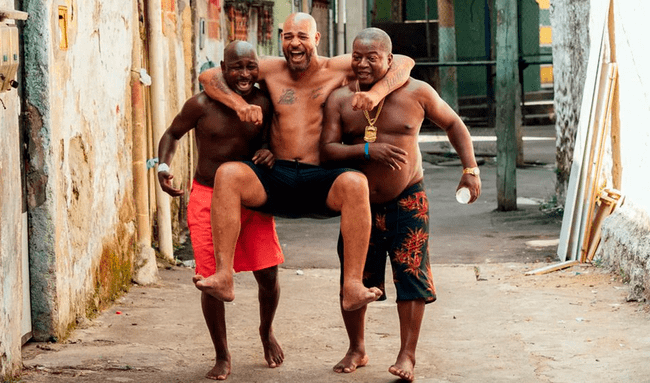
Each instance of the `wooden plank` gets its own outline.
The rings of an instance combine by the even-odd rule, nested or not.
[[[583,214],[584,217],[579,236],[583,239],[580,251],[580,261],[584,263],[587,259],[587,253],[589,246],[591,233],[591,229],[593,224],[593,217],[597,209],[596,203],[597,197],[600,193],[602,163],[604,154],[606,139],[609,133],[609,122],[614,88],[617,76],[617,67],[616,63],[610,63],[605,65],[603,72],[604,80],[601,76],[601,87],[598,98],[598,110],[595,133],[592,142],[592,149],[590,155],[590,160],[585,164],[588,168],[587,175],[589,182],[585,191],[585,204],[586,208]]]
[[[602,51],[607,17],[603,15],[597,27],[601,32],[598,49],[591,49],[589,57],[580,115],[574,147],[572,166],[567,191],[560,237],[560,241],[557,252],[558,258],[562,261],[577,259],[579,241],[578,236],[580,225],[579,218],[582,214],[582,198],[577,198],[584,187],[584,179],[586,175],[582,171],[585,153],[585,146],[588,141],[589,128],[592,117],[592,110],[594,106],[594,93],[598,86]]]
[[[579,260],[570,260],[547,266],[537,269],[529,271],[525,273],[526,276],[535,275],[539,275],[548,273],[563,269],[579,264]]]
[[[518,48],[518,23],[517,0],[495,0],[496,14],[496,103],[497,107],[496,116],[497,154],[497,193],[498,211],[509,211],[517,209],[516,198],[516,168],[517,152],[516,119],[516,109],[521,97],[519,93]]]

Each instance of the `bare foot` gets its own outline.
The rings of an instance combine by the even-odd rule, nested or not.
[[[344,284],[343,291],[342,307],[346,311],[354,311],[364,306],[369,303],[377,300],[382,294],[381,290],[375,287],[367,288],[360,282],[356,283]]]
[[[264,350],[265,358],[270,368],[274,368],[278,367],[283,363],[284,357],[283,350],[271,331],[266,337],[261,334],[262,342]]]
[[[390,367],[388,371],[392,374],[398,377],[403,380],[409,381],[411,382],[415,380],[414,372],[415,360],[408,357],[400,354],[397,359],[396,363]]]
[[[348,351],[342,360],[337,363],[333,368],[334,371],[338,373],[350,373],[356,371],[356,368],[366,366],[369,360],[368,355],[364,352],[356,350],[348,350]]]
[[[234,300],[234,284],[232,274],[220,275],[214,274],[206,278],[197,274],[192,279],[196,287],[200,290],[208,294],[221,301],[230,302]]]
[[[230,375],[231,371],[231,365],[229,360],[217,360],[214,367],[206,374],[206,378],[214,380],[226,380],[229,375]]]

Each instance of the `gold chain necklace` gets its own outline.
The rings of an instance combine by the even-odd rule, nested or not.
[[[377,137],[377,127],[373,125],[375,124],[381,112],[384,103],[384,99],[382,99],[378,107],[375,117],[371,119],[367,110],[363,111],[365,117],[369,124],[369,125],[365,127],[364,141],[369,142],[375,142]],[[357,92],[360,92],[359,81],[356,81],[356,88]]]

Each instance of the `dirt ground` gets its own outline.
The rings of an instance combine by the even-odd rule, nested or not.
[[[459,176],[459,165],[449,161],[428,161],[425,167],[425,182],[430,200],[432,269],[439,299],[427,307],[417,352],[416,382],[650,382],[650,314],[645,303],[626,301],[628,287],[619,276],[592,265],[580,265],[543,275],[526,276],[525,272],[558,262],[556,251],[561,225],[560,217],[539,209],[553,192],[553,141],[531,141],[527,151],[531,165],[517,169],[518,211],[496,212],[496,164],[488,155],[482,159],[483,194],[477,203],[466,207],[455,202],[453,195]],[[274,329],[287,357],[281,368],[267,368],[258,334],[257,284],[250,273],[236,275],[236,301],[227,304],[229,343],[234,367],[229,382],[324,382],[396,382],[387,371],[399,350],[399,331],[393,287],[387,283],[388,301],[369,304],[366,338],[370,363],[352,374],[336,374],[331,369],[347,350],[347,339],[338,307],[339,266],[335,251],[339,220],[277,220],[278,232],[286,258],[280,273],[282,293]],[[24,370],[20,382],[207,382],[204,376],[214,363],[214,353],[200,309],[198,290],[191,284],[192,268],[175,266],[160,269],[161,280],[156,286],[134,286],[113,306],[91,321],[83,321],[67,340],[60,343],[29,343],[23,348]],[[422,145],[424,152],[435,158],[438,147]],[[181,251],[178,258],[188,261],[192,255]]]
[[[524,276],[525,272],[540,264],[502,263],[480,265],[478,278],[472,265],[438,265],[434,267],[439,299],[427,307],[417,354],[416,382],[650,382],[650,317],[643,304],[625,301],[627,287],[610,274],[592,266],[581,266],[540,276]],[[21,380],[25,382],[205,382],[204,375],[212,366],[214,356],[199,306],[199,293],[190,282],[192,269],[175,267],[161,270],[162,281],[158,286],[144,287],[136,286],[113,307],[79,329],[63,344],[29,343],[24,352],[26,369]],[[233,362],[232,382],[395,382],[386,369],[393,363],[399,347],[399,339],[396,306],[392,300],[370,304],[367,327],[367,348],[371,363],[352,374],[336,374],[330,369],[343,355],[347,346],[345,332],[338,310],[337,291],[338,271],[333,269],[308,269],[301,272],[283,268],[281,275],[283,293],[275,324],[276,335],[285,349],[286,361],[280,368],[266,368],[257,331],[258,322],[255,281],[249,273],[236,275],[236,302],[227,305],[230,346]]]

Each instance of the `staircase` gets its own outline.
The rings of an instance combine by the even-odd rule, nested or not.
[[[526,94],[522,109],[523,121],[523,125],[528,126],[551,125],[555,124],[555,116],[553,102],[553,89],[525,93]],[[488,121],[488,108],[485,96],[472,96],[470,97],[464,97],[459,99],[459,114],[468,127],[487,127]]]

